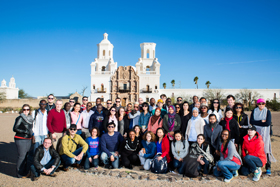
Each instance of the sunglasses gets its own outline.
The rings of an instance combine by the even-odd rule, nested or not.
[[[70,103],[75,103],[75,101],[70,101]]]
[[[49,100],[53,100],[55,98],[48,98]]]
[[[136,108],[138,108],[138,106],[133,107]]]
[[[257,105],[265,105],[265,103],[260,103]]]
[[[88,99],[83,99],[83,101],[88,101]]]
[[[142,106],[145,107],[149,107],[146,105]]]
[[[112,110],[110,111],[115,112],[117,110]]]
[[[108,126],[108,128],[116,128],[113,126]]]
[[[31,109],[23,109],[23,111],[29,111]]]
[[[69,129],[72,131],[76,131],[77,130],[73,128]]]
[[[242,107],[235,107],[235,109],[242,109]]]
[[[40,105],[46,105],[46,103],[40,103]]]
[[[107,103],[107,105],[111,105],[113,103]]]
[[[172,101],[168,101],[166,102],[170,102]]]
[[[179,101],[183,101],[181,100],[176,100]]]
[[[116,103],[120,103],[120,101],[116,101]]]

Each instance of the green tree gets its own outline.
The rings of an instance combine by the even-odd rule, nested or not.
[[[173,89],[175,85],[175,80],[173,79],[171,82]]]
[[[209,89],[211,82],[209,81],[208,80],[205,84],[207,87]]]
[[[194,79],[195,84],[197,85],[197,90],[198,88],[198,79],[200,79],[196,76]]]
[[[163,83],[163,86],[165,90],[166,88],[166,83]]]
[[[26,94],[25,91],[22,89],[20,89],[18,95],[19,98],[22,99],[29,97],[28,96],[27,92]]]

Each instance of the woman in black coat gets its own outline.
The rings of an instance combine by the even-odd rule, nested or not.
[[[244,111],[243,104],[239,103],[236,103],[233,108],[234,114],[233,113],[233,118],[236,120],[239,126],[240,137],[239,140],[239,145],[242,146],[243,144],[243,137],[247,135],[249,133],[247,133],[249,126],[249,120],[248,115],[244,113]]]
[[[118,112],[118,132],[120,132],[123,137],[125,135],[126,137],[129,131],[129,125],[130,120],[128,119],[128,115],[126,115],[125,110],[123,107],[121,107]]]
[[[225,113],[225,117],[222,121],[221,119],[220,125],[224,128],[222,129],[226,129],[230,131],[230,135],[231,139],[233,139],[235,146],[237,147],[239,143],[240,137],[239,139],[240,135],[239,130],[239,126],[237,122],[233,117],[233,109],[229,108],[227,108]]]
[[[33,124],[33,119],[31,115],[30,107],[28,104],[24,104],[22,107],[20,114],[21,115],[16,118],[13,130],[16,133],[14,137],[15,143],[17,150],[18,155],[17,158],[16,173],[18,178],[26,177],[29,171],[31,164],[32,163],[27,163],[27,155],[31,147],[33,130],[32,132]]]
[[[183,136],[185,136],[186,131],[188,123],[188,122],[190,119],[192,115],[190,111],[189,113],[189,103],[186,101],[185,101],[182,106],[182,110],[180,110],[181,122],[181,129],[180,129]]]

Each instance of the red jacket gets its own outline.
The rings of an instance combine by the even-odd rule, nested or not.
[[[162,155],[160,156],[164,157],[166,156],[168,164],[171,160],[170,153],[170,145],[169,140],[167,136],[168,135],[165,135],[162,140],[162,145],[161,143],[162,151]]]
[[[242,138],[244,139],[242,149],[242,154],[243,158],[247,155],[255,156],[256,157],[260,158],[263,164],[263,167],[266,164],[267,160],[266,155],[264,151],[264,144],[261,134],[260,136],[258,132],[256,132],[256,135],[250,140],[248,139],[249,135],[248,134]],[[247,151],[247,154],[246,153]]]

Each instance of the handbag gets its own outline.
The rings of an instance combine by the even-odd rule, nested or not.
[[[160,156],[161,156],[161,153],[157,153],[151,162],[151,172],[155,173],[164,174],[168,172],[168,166],[167,159],[168,158],[164,157],[160,160],[156,159]]]

